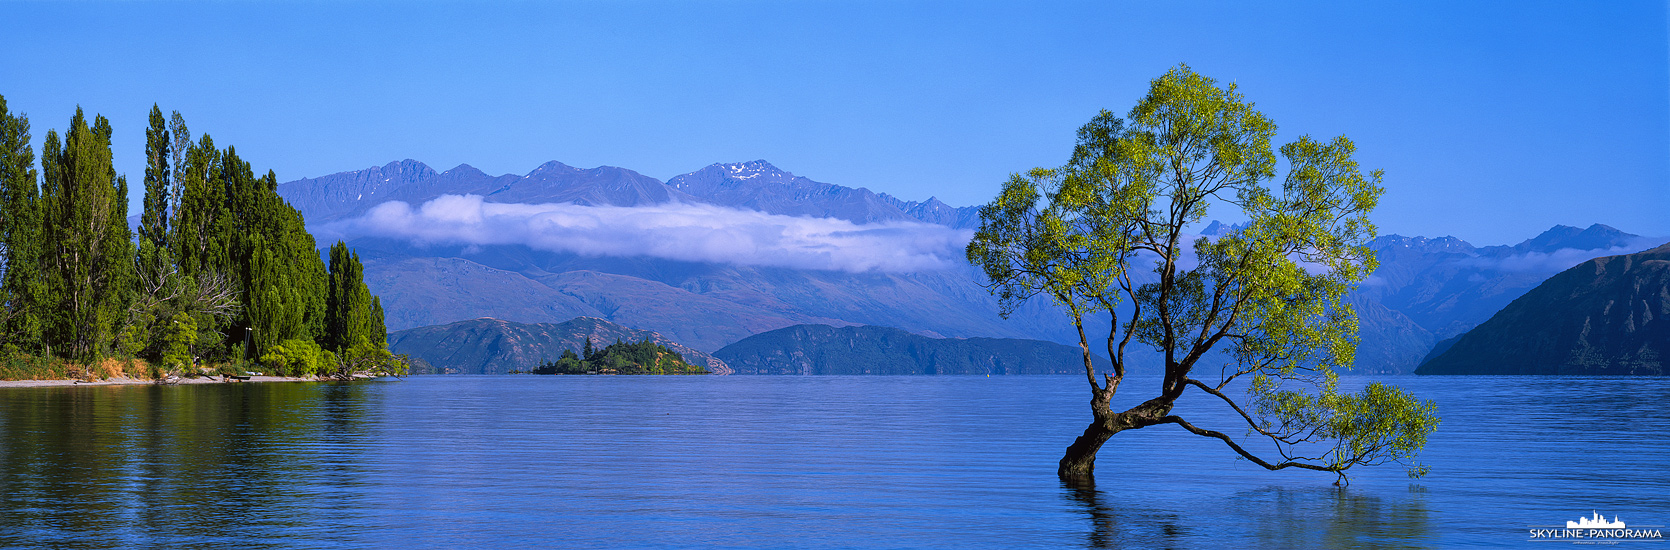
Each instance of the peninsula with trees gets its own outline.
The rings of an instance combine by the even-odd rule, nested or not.
[[[588,342],[632,342],[651,341],[675,353],[684,361],[715,374],[729,374],[733,371],[726,363],[705,352],[674,341],[657,332],[632,328],[594,317],[578,317],[559,323],[521,323],[486,317],[440,325],[402,330],[389,334],[388,340],[391,351],[410,357],[412,374],[507,374],[513,371],[524,371],[559,358],[565,351],[582,350]]]
[[[613,374],[630,375],[653,374],[709,374],[708,370],[688,363],[675,352],[646,338],[638,342],[617,341],[601,349],[595,349],[590,339],[586,340],[581,352],[577,354],[571,349],[566,349],[558,360],[542,364],[531,370],[531,374]]]

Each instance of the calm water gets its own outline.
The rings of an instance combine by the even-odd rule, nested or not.
[[[1348,489],[1336,489],[1331,474],[1258,470],[1216,443],[1168,426],[1118,434],[1101,452],[1094,489],[1064,487],[1054,476],[1055,460],[1088,419],[1083,377],[425,377],[353,384],[256,384],[162,387],[0,389],[0,547],[119,548],[559,547],[564,548],[1283,548],[1527,546],[1527,525],[1559,525],[1597,510],[1636,525],[1670,523],[1670,379],[1497,378],[1493,377],[1397,378],[1393,381],[1437,401],[1444,421],[1424,456],[1433,474],[1413,484],[1397,466],[1360,470]],[[1181,402],[1177,413],[1231,433],[1242,433],[1211,401]],[[1152,391],[1157,379],[1126,382],[1126,402]],[[1624,545],[1670,548],[1669,542]]]

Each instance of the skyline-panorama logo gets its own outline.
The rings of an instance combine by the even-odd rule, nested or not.
[[[1635,528],[1630,528],[1619,516],[1614,515],[1610,521],[1596,510],[1591,517],[1581,517],[1576,521],[1566,521],[1564,529],[1557,526],[1528,526],[1529,541],[1546,541],[1567,540],[1581,544],[1630,542],[1643,541],[1661,543],[1664,539],[1661,531],[1664,525],[1639,525]]]
[[[1604,517],[1595,511],[1592,518],[1581,518],[1577,521],[1566,521],[1566,527],[1572,529],[1586,528],[1603,529],[1626,528],[1626,524],[1615,515],[1613,521],[1607,522]]]

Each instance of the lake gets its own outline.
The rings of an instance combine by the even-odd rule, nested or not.
[[[369,382],[0,389],[0,548],[442,548],[475,547],[628,548],[1342,548],[1565,547],[1570,541],[1529,542],[1529,526],[1560,526],[1596,512],[1640,526],[1670,524],[1670,378],[1346,377],[1346,384],[1389,381],[1437,402],[1443,422],[1422,456],[1432,474],[1412,481],[1398,465],[1355,470],[1350,487],[1335,488],[1333,474],[1299,471],[1268,472],[1236,457],[1221,444],[1166,425],[1118,434],[1100,451],[1095,487],[1065,487],[1053,474],[1061,452],[1090,419],[1083,376],[877,377],[432,376]],[[1198,425],[1241,435],[1227,410],[1193,391],[1175,410]],[[1127,380],[1116,406],[1152,397],[1159,380]],[[1641,541],[1623,547],[1670,548],[1670,543]]]

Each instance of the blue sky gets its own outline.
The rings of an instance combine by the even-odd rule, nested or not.
[[[1102,108],[1124,114],[1152,79],[1180,61],[1222,81],[1232,81],[1281,127],[1282,137],[1347,135],[1357,141],[1363,166],[1386,169],[1388,191],[1375,217],[1383,233],[1460,237],[1479,245],[1517,242],[1556,224],[1606,223],[1634,233],[1670,237],[1670,22],[1664,2],[1325,2],[1251,6],[1230,2],[944,3],[902,2],[731,2],[426,3],[9,3],[0,55],[0,94],[32,120],[36,137],[66,124],[76,105],[107,115],[117,130],[117,166],[136,182],[142,176],[143,118],[152,103],[184,113],[191,127],[286,181],[414,158],[441,170],[466,162],[491,173],[524,173],[550,159],[577,166],[617,165],[663,179],[714,163],[761,159],[816,180],[969,206],[989,200],[1008,173],[1065,161],[1076,128]]]

